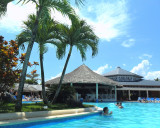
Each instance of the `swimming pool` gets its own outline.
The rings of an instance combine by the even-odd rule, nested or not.
[[[43,101],[22,101],[23,104],[32,103],[39,103]]]
[[[110,116],[100,116],[100,114],[94,114],[90,116],[75,117],[66,118],[58,120],[48,120],[35,123],[36,122],[27,124],[24,125],[22,124],[19,126],[14,125],[14,127],[29,128],[63,128],[61,127],[68,128],[159,128],[160,126],[160,103],[123,103],[124,109],[120,109],[116,107],[114,103],[86,103],[88,104],[92,104],[102,108],[106,106],[110,109],[109,110],[113,111],[113,114]]]

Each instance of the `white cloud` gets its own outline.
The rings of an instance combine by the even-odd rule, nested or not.
[[[30,2],[24,5],[23,5],[19,3],[20,4],[15,4],[11,2],[12,3],[9,3],[7,7],[7,11],[6,15],[1,18],[0,21],[0,29],[5,29],[9,32],[11,33],[18,32],[22,30],[23,22],[24,21],[26,21],[29,15],[34,13],[36,12],[35,7],[35,5],[34,4]],[[62,23],[65,23],[70,25],[71,23],[71,21],[67,17],[60,15],[62,14],[55,10],[53,11],[52,9],[51,13],[51,17],[52,15],[53,19],[58,21]]]
[[[87,8],[88,12],[92,12],[94,8],[92,7],[94,6],[90,6]]]
[[[98,3],[90,5],[87,10],[89,12],[93,12],[91,13],[96,15],[95,16],[94,20],[89,17],[84,17],[83,14],[79,14],[85,19],[86,19],[89,24],[93,26],[94,29],[96,34],[99,38],[104,39],[108,41],[109,41],[112,39],[122,35],[126,35],[127,31],[127,27],[129,22],[129,16],[127,10],[127,4],[125,0],[119,0],[117,1],[107,1],[99,2],[98,0]]]
[[[0,29],[7,29],[9,33],[10,32],[16,32],[21,30],[23,28],[21,28],[23,24],[23,21],[27,20],[28,15],[34,13],[35,11],[34,4],[30,3],[27,4],[22,6],[21,4],[16,4],[16,5],[12,3],[9,3],[7,7],[7,12],[5,16],[4,15],[0,21]]]
[[[62,73],[60,73],[55,76],[51,77],[51,79],[54,79],[61,76]]]
[[[144,54],[140,56],[139,55],[139,59],[151,59],[152,57],[152,55],[148,54]]]
[[[123,66],[126,66],[126,64],[123,64]]]
[[[124,47],[127,47],[128,48],[134,45],[135,43],[135,39],[132,38],[124,41],[123,41],[121,45]]]
[[[96,70],[93,71],[97,73],[99,74],[102,74],[106,69],[111,68],[111,66],[110,68],[108,64],[105,65],[100,67]]]
[[[132,68],[134,69],[131,70],[131,72],[144,76],[146,75],[151,65],[149,61],[147,60],[141,60],[143,61],[136,66]]]
[[[160,78],[160,71],[151,71],[153,72],[148,72],[145,77],[145,79],[148,79],[153,80],[157,78]]]
[[[87,13],[91,13],[95,15],[95,16],[94,20],[87,16],[86,18],[83,13],[78,9],[76,7],[75,11],[79,14],[81,18],[86,19],[89,25],[90,24],[92,26],[95,32],[99,38],[109,41],[114,38],[122,35],[126,35],[127,31],[127,27],[129,22],[129,18],[127,10],[127,4],[126,0],[118,0],[114,1],[101,1],[95,4],[94,3],[88,6],[86,14]],[[6,16],[3,17],[0,21],[0,29],[6,29],[10,32],[16,32],[21,30],[22,25],[22,21],[23,21],[27,20],[27,16],[32,13],[35,12],[35,6],[31,3],[29,3],[25,5],[17,4],[10,3],[9,2]],[[61,15],[58,11],[54,11],[54,15],[52,10],[52,17],[56,20],[60,21],[60,22],[69,24],[70,25],[71,23],[69,19]]]
[[[66,24],[71,25],[71,23],[70,19],[66,16],[62,15],[61,13],[56,10],[53,11],[52,9],[51,13],[51,17],[55,20],[61,22],[59,23],[63,23]]]
[[[151,63],[147,60],[141,60],[143,61],[136,66],[132,68],[134,69],[131,70],[131,72],[144,76],[145,79],[153,80],[157,78],[160,78],[160,71],[149,71],[150,67],[151,67]]]

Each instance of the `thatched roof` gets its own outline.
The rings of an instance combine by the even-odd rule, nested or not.
[[[97,84],[95,83],[106,85],[118,85],[118,83],[110,79],[98,74],[94,72],[89,68],[85,65],[82,65],[73,71],[65,75],[62,83],[64,84],[71,83],[83,83],[88,84],[86,83],[90,84],[88,83],[95,84],[93,83]],[[52,79],[50,80],[45,83],[46,84],[58,84],[60,80],[60,77],[56,77],[58,78]]]
[[[25,83],[24,85],[23,92],[37,92],[42,91],[42,85],[33,85],[27,84]],[[13,88],[14,90],[18,90],[18,88],[19,84],[17,82]],[[48,88],[46,87],[45,87],[46,89]]]
[[[117,67],[116,69],[105,74],[103,76],[109,77],[110,76],[116,76],[120,75],[131,76],[135,76],[140,78],[144,78],[141,76],[133,73],[120,68],[121,67]]]

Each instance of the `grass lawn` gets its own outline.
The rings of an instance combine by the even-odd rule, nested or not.
[[[66,104],[52,104],[54,105],[50,104],[48,105],[48,109],[45,109],[42,107],[47,106],[42,103],[29,103],[27,104],[23,104],[22,107],[22,112],[26,112],[41,111],[46,111],[49,110],[47,111],[55,110],[68,109],[79,108],[77,107],[72,107]],[[13,103],[6,103],[4,104],[0,104],[0,113],[10,113],[15,112],[15,104]],[[83,108],[89,107],[93,107],[93,105],[83,105]]]

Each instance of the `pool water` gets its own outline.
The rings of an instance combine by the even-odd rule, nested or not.
[[[39,103],[43,101],[22,101],[23,104],[32,103]]]
[[[86,103],[88,104],[92,104],[102,108],[107,106],[109,109],[109,110],[113,112],[113,114],[109,116],[102,116],[99,114],[95,114],[91,116],[87,116],[82,118],[77,118],[79,119],[72,118],[65,120],[66,119],[56,122],[58,121],[54,121],[54,120],[46,122],[44,121],[40,123],[32,123],[29,125],[21,125],[21,128],[63,128],[61,127],[68,128],[159,128],[160,126],[160,103],[125,103],[121,104],[125,107],[123,109],[119,109],[114,103]]]

